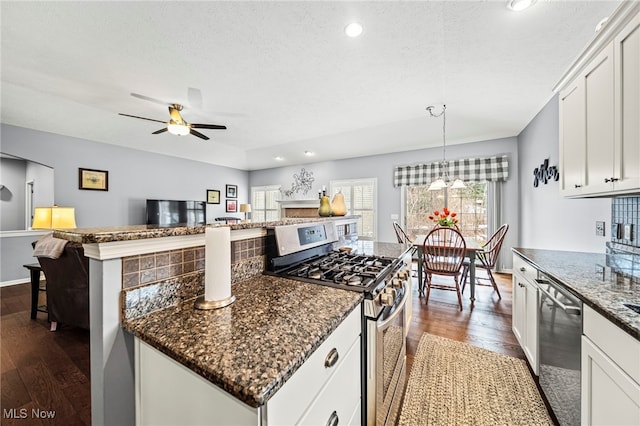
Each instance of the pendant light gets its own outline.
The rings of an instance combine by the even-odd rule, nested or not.
[[[446,105],[443,105],[441,112],[437,114],[433,112],[435,106],[430,106],[426,108],[431,117],[437,118],[441,116],[443,117],[443,159],[440,163],[441,175],[429,185],[428,191],[440,190],[445,188],[449,185],[448,168],[449,165],[446,159]],[[451,185],[450,189],[459,189],[467,187],[461,179],[455,179]]]

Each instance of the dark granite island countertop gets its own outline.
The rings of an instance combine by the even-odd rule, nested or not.
[[[219,222],[198,226],[181,226],[163,227],[155,225],[137,225],[84,228],[64,229],[58,229],[53,232],[53,237],[84,244],[113,242],[118,241],[127,241],[165,237],[180,236],[199,234],[205,234],[205,227],[218,227],[225,226],[235,230],[259,229],[277,226],[311,222],[340,221],[348,220],[359,216],[335,216],[337,217],[299,218],[285,218],[277,221],[263,222],[241,222],[230,224]]]
[[[607,318],[636,339],[640,340],[640,315],[623,305],[623,303],[640,304],[640,283],[620,279],[606,268],[606,256],[602,254],[522,248],[513,248],[512,251],[531,263],[540,271],[564,285],[574,293],[586,304]]]
[[[363,299],[363,294],[265,275],[233,284],[232,291],[237,300],[228,307],[218,310],[204,311],[195,309],[193,300],[145,316],[122,324],[126,330],[252,407],[259,407],[267,402]]]

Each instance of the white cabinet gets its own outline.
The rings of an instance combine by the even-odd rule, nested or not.
[[[640,17],[637,5],[625,6],[627,15],[615,17],[616,25],[602,35],[603,45],[592,53],[585,66],[578,62],[580,70],[573,80],[562,89],[559,96],[559,107],[560,121],[559,125],[560,189],[561,195],[570,197],[593,196],[603,196],[640,191]]]
[[[142,425],[260,425],[277,426],[328,424],[329,419],[336,418],[341,425],[359,425],[361,419],[360,358],[361,310],[358,306],[286,382],[264,406],[256,408],[249,406],[184,366],[139,339],[135,338],[136,412],[136,425]]]
[[[513,255],[513,260],[512,289],[513,300],[512,307],[512,330],[524,352],[534,373],[538,375],[538,288],[534,281],[537,276],[537,270],[517,255]]]
[[[581,362],[582,367],[581,414],[583,425],[640,425],[640,342],[624,332],[612,323],[585,305],[584,316]]]
[[[627,191],[640,188],[640,14],[638,14],[623,29],[614,40],[614,66],[617,76],[615,93],[622,95],[615,104],[616,131],[615,142],[615,159],[613,176],[619,180],[612,182],[616,191]]]

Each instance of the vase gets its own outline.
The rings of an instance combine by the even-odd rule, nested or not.
[[[331,210],[333,216],[342,216],[346,215],[346,206],[344,200],[344,196],[340,191],[335,194],[331,202]]]
[[[328,196],[322,196],[320,200],[320,206],[318,210],[318,213],[320,217],[327,217],[331,216],[332,212],[331,207]]]

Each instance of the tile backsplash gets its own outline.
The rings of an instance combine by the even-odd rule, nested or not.
[[[156,310],[168,307],[202,294],[204,290],[205,260],[205,246],[194,247],[126,257],[122,259],[122,275],[121,314],[123,320],[129,320]],[[262,274],[265,268],[265,237],[259,237],[231,242],[231,284]]]
[[[640,197],[619,197],[612,199],[611,230],[611,242],[637,247],[640,247]]]

